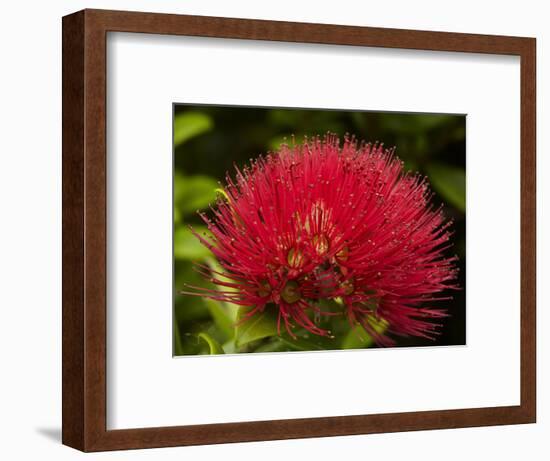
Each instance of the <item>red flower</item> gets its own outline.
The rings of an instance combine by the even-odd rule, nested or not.
[[[277,309],[280,334],[282,324],[292,337],[292,329],[297,325],[317,335],[330,335],[314,320],[320,316],[335,314],[322,312],[319,300],[338,300],[352,327],[359,324],[381,345],[392,345],[393,341],[388,334],[434,338],[440,325],[436,320],[448,315],[444,309],[432,307],[432,302],[450,298],[440,297],[443,290],[456,288],[456,257],[446,258],[443,253],[450,245],[449,222],[445,222],[441,209],[434,209],[430,202],[432,196],[425,178],[404,172],[402,162],[381,145],[361,144],[346,138],[341,147],[337,137],[328,134],[323,140],[318,139],[295,146],[282,146],[279,152],[260,157],[242,170],[237,169],[235,181],[228,176],[224,197],[219,199],[211,220],[201,213],[212,234],[211,238],[194,234],[214,253],[223,269],[222,273],[214,273],[205,267],[201,270],[220,289],[214,290],[195,288],[195,294],[250,307],[247,319],[267,309]],[[387,328],[381,332],[381,323]]]

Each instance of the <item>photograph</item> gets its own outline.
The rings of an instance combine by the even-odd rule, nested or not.
[[[454,114],[363,111],[327,109],[173,104],[173,356],[326,351],[397,347],[456,346],[466,344],[466,114]]]

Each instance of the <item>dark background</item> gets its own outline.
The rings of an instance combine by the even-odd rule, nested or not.
[[[443,203],[445,216],[454,220],[454,246],[449,252],[460,257],[459,283],[463,290],[453,293],[455,300],[437,303],[448,308],[451,315],[445,322],[441,335],[436,342],[413,338],[397,338],[397,346],[450,345],[465,344],[465,272],[466,256],[465,233],[465,153],[466,119],[465,115],[374,112],[207,106],[194,106],[179,104],[174,106],[174,232],[174,279],[175,291],[182,288],[183,281],[205,285],[204,281],[192,271],[192,262],[208,257],[208,253],[187,230],[190,223],[201,231],[202,222],[195,212],[206,207],[216,198],[215,189],[228,171],[233,174],[234,164],[241,166],[258,155],[277,148],[280,143],[294,135],[297,141],[302,141],[304,136],[324,135],[328,130],[342,137],[347,133],[355,135],[359,140],[383,142],[386,147],[397,147],[396,153],[405,163],[405,168],[427,175],[435,194],[434,205]],[[216,338],[216,329],[212,310],[202,298],[176,294],[174,332],[179,335],[180,347],[176,347],[175,355],[208,353],[206,342],[195,339],[197,332],[207,330]]]

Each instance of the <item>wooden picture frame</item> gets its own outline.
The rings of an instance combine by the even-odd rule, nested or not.
[[[267,21],[96,10],[85,10],[63,17],[63,377],[63,443],[83,451],[97,451],[314,437],[527,423],[536,422],[536,213],[535,192],[536,106],[535,39],[529,38]],[[109,31],[358,46],[511,55],[521,58],[521,405],[515,406],[315,418],[134,429],[107,430],[106,419],[106,228],[106,36]]]

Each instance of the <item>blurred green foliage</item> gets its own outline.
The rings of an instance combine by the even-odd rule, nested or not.
[[[374,342],[362,328],[351,329],[343,316],[323,317],[320,326],[331,330],[336,338],[318,337],[300,329],[296,331],[299,339],[292,339],[285,333],[277,335],[277,318],[269,311],[254,316],[250,321],[239,322],[249,309],[200,297],[179,294],[186,284],[207,289],[216,289],[192,268],[195,262],[214,270],[220,269],[213,255],[192,233],[189,226],[201,235],[208,235],[207,229],[197,213],[215,201],[217,192],[227,173],[232,174],[235,165],[242,166],[260,154],[276,149],[293,135],[299,143],[306,136],[324,135],[328,130],[342,137],[347,133],[366,141],[381,141],[388,147],[397,146],[396,154],[404,161],[406,169],[426,174],[435,193],[434,204],[443,203],[446,216],[454,221],[454,247],[451,251],[460,257],[460,284],[463,289],[446,306],[451,314],[436,345],[465,344],[465,208],[465,151],[466,117],[461,115],[262,108],[176,105],[174,111],[174,355],[341,349],[375,347]],[[398,338],[398,346],[435,345],[432,341]],[[387,327],[381,322],[374,327],[381,332]]]

